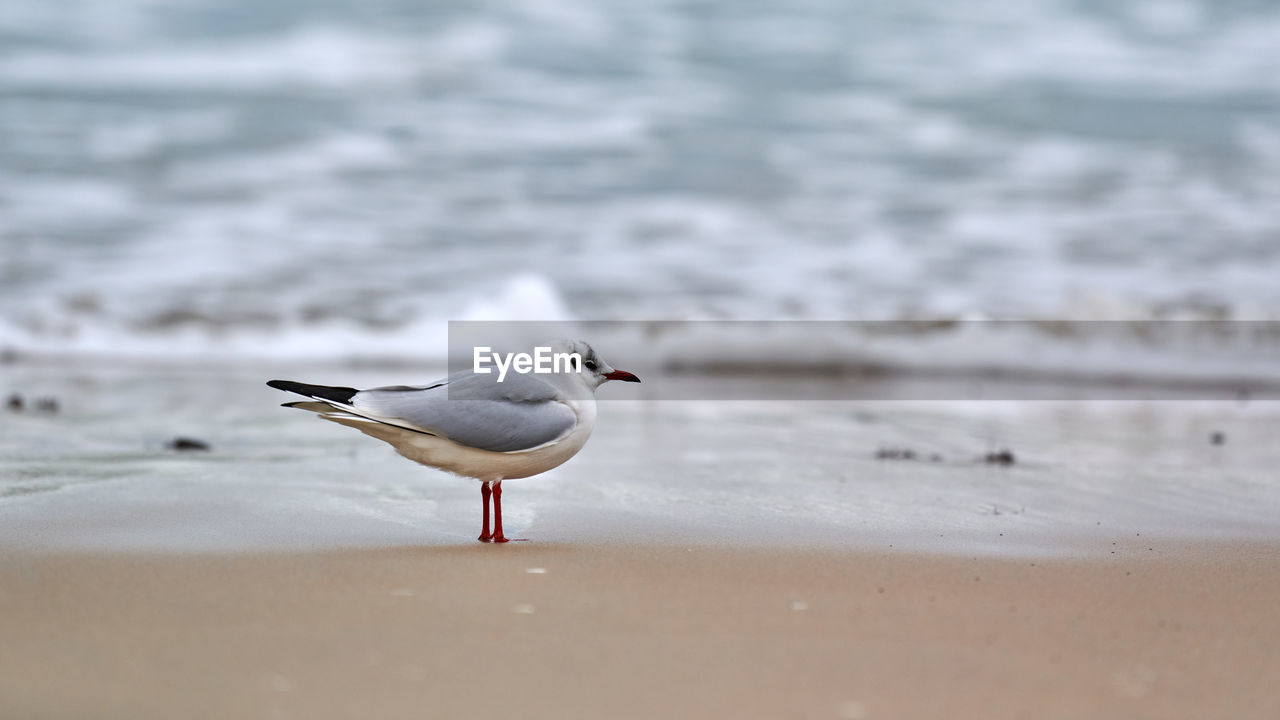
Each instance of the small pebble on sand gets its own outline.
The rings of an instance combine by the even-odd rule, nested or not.
[[[990,464],[1007,466],[1015,464],[1016,460],[1012,452],[1007,449],[1003,449],[996,452],[989,452],[981,458],[981,461]]]
[[[166,446],[169,449],[177,451],[207,451],[211,450],[211,446],[207,443],[197,439],[179,436],[170,441]]]

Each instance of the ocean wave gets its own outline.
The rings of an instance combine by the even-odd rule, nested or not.
[[[870,4],[817,0],[790,7],[658,4],[608,7],[597,1],[496,2],[473,6],[280,6],[266,23],[251,3],[214,13],[202,0],[153,13],[149,1],[128,0],[118,9],[19,0],[0,23],[0,343],[14,354],[99,354],[148,357],[433,358],[447,319],[615,319],[950,320],[982,317],[1090,320],[1274,319],[1279,306],[1280,128],[1275,119],[1279,14],[1184,0],[1107,6],[1060,1]]]
[[[393,323],[318,315],[294,314],[264,305],[220,312],[182,307],[157,307],[142,315],[110,312],[98,298],[82,296],[30,309],[25,316],[0,318],[0,354],[14,361],[24,358],[112,358],[123,361],[191,361],[233,363],[286,359],[305,362],[439,362],[448,357],[448,318],[466,321],[572,321],[565,299],[549,279],[531,272],[510,277],[487,292],[453,302],[429,303],[407,311]]]
[[[1092,305],[1093,319],[1000,320],[977,317],[910,318],[893,321],[737,321],[691,320],[601,321],[575,317],[563,295],[547,277],[524,273],[465,303],[455,316],[444,315],[444,307],[422,307],[392,327],[336,319],[307,321],[265,313],[253,318],[223,318],[176,312],[142,327],[99,316],[97,307],[79,308],[80,317],[64,316],[59,323],[16,325],[0,322],[0,352],[9,362],[55,358],[159,362],[248,364],[279,360],[304,364],[439,365],[470,353],[453,345],[474,337],[496,337],[509,343],[532,344],[567,336],[586,337],[610,357],[628,358],[627,368],[669,376],[751,376],[784,378],[878,376],[923,376],[995,381],[1177,386],[1275,390],[1280,386],[1280,367],[1273,361],[1280,349],[1280,316],[1267,321],[1234,321],[1223,307],[1200,305],[1151,309],[1140,319],[1131,306]]]
[[[448,28],[435,37],[415,39],[369,31],[354,31],[327,25],[302,26],[280,35],[254,40],[244,39],[85,53],[33,51],[0,56],[0,82],[13,87],[28,87],[94,90],[167,90],[171,91],[222,90],[247,91],[285,88],[358,89],[408,85],[442,73],[456,72],[476,63],[487,63],[501,51],[503,41],[500,32],[488,25],[470,24]]]

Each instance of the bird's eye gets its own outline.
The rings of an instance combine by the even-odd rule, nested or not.
[[[584,367],[591,372],[594,372],[599,368],[596,362],[592,360],[588,360],[584,362]]]

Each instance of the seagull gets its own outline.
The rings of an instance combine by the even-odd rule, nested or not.
[[[508,543],[502,529],[501,481],[536,475],[556,467],[573,457],[587,442],[596,421],[595,390],[606,381],[641,382],[633,373],[612,368],[584,341],[560,341],[552,345],[553,351],[577,353],[582,362],[574,371],[544,374],[510,372],[504,376],[467,369],[426,385],[381,387],[365,390],[281,380],[268,381],[269,386],[309,398],[282,406],[316,412],[321,418],[355,428],[392,446],[400,455],[415,462],[481,481],[483,513],[481,542]],[[489,525],[491,496],[494,522],[492,534]]]

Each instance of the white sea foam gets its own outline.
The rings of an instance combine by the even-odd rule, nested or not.
[[[891,60],[874,70],[926,91],[946,94],[967,92],[994,83],[1061,81],[1101,88],[1141,87],[1145,93],[1183,94],[1206,91],[1273,91],[1279,60],[1260,49],[1280,43],[1280,13],[1273,11],[1235,15],[1224,13],[1208,24],[1198,3],[1141,3],[1130,7],[1131,17],[1140,31],[1163,38],[1163,42],[1139,42],[1139,35],[1100,14],[1074,13],[1058,0],[1035,0],[1021,3],[984,3],[982,8],[935,6],[926,13],[947,32],[930,43],[901,43],[896,36],[887,35],[853,47],[854,54],[869,59]]]
[[[207,45],[189,44],[100,52],[91,55],[32,51],[0,57],[0,82],[17,87],[178,90],[261,90],[284,87],[339,89],[402,86],[444,70],[457,70],[471,63],[487,61],[502,48],[500,36],[487,26],[471,25],[450,28],[438,36],[413,43],[401,36],[354,33],[334,26],[312,25],[261,40],[246,40]]]
[[[291,182],[313,182],[317,177],[342,172],[355,172],[393,168],[403,163],[395,149],[386,139],[376,135],[350,133],[326,137],[316,141],[269,152],[219,158],[215,160],[183,164],[169,177],[173,188],[182,191],[203,191],[221,189],[254,190],[260,187]]]

